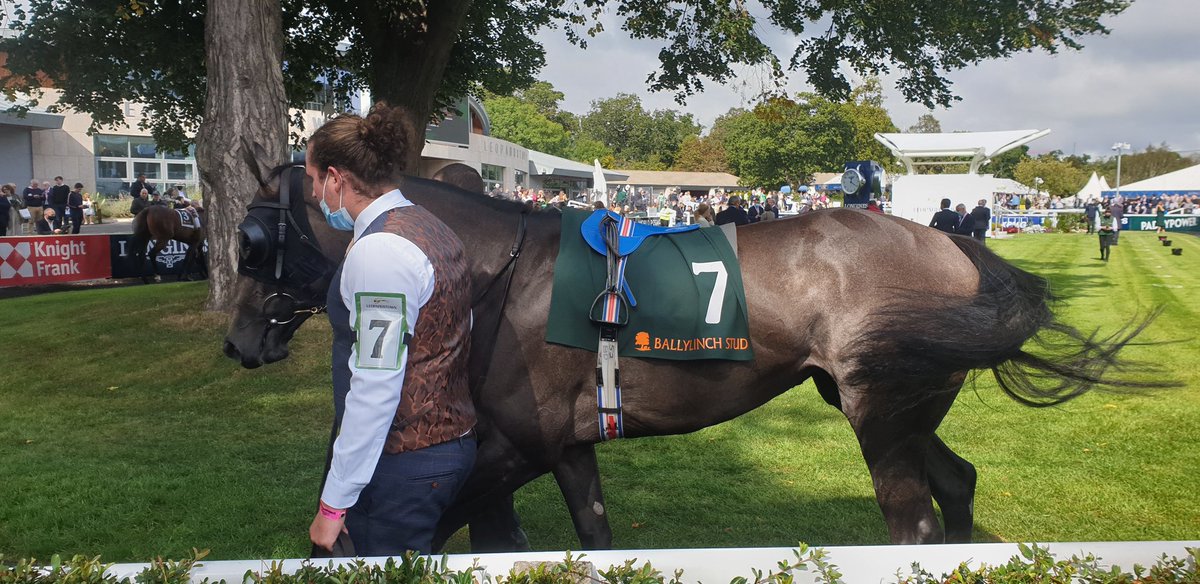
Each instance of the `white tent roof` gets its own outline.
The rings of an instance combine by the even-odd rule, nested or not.
[[[875,139],[890,149],[907,167],[909,174],[916,174],[912,167],[919,165],[957,163],[945,159],[955,157],[970,157],[970,174],[977,174],[980,167],[993,157],[1049,134],[1050,130],[1029,129],[1005,131],[946,133],[876,133]],[[941,159],[917,162],[914,159]]]
[[[548,175],[563,176],[582,179],[593,179],[594,166],[532,150],[528,150],[529,170],[531,175]],[[609,170],[603,170],[603,174],[606,180],[610,181],[623,180],[629,177],[625,174]]]
[[[1089,180],[1081,190],[1076,195],[1077,198],[1085,201],[1094,198],[1099,198],[1103,191],[1112,189],[1105,178],[1100,176],[1094,171]]]
[[[1200,193],[1200,164],[1190,167],[1126,185],[1122,185],[1120,189],[1122,196],[1131,195],[1135,193],[1144,194],[1179,194]],[[1106,189],[1103,193],[1107,196],[1115,194],[1115,190]]]

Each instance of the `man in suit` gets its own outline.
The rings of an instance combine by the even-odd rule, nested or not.
[[[986,237],[986,233],[990,225],[991,212],[985,199],[981,199],[975,208],[971,211],[970,215],[972,218],[974,226],[971,235],[980,242],[984,242]]]
[[[721,225],[729,223],[733,223],[738,226],[750,224],[750,220],[745,210],[740,207],[741,201],[739,196],[734,195],[729,198],[727,208],[716,215],[715,220],[716,225]]]
[[[943,198],[940,204],[941,208],[934,216],[929,226],[949,234],[953,234],[959,222],[958,214],[950,209],[951,200],[947,198]]]
[[[66,216],[67,208],[67,202],[71,188],[65,184],[62,176],[56,176],[54,185],[48,194],[48,201],[51,207],[55,212],[55,216],[54,229],[60,229],[63,225],[63,220]]]
[[[79,234],[83,223],[83,195],[82,191],[83,187],[82,183],[76,182],[74,186],[73,190],[69,192],[67,202],[67,208],[69,212],[71,225],[70,234]],[[63,231],[67,232],[65,221],[63,227]]]
[[[144,190],[147,192],[147,198],[152,195],[157,193],[156,189],[153,184],[147,182],[145,174],[139,174],[137,181],[131,184],[129,192],[135,197]]]
[[[973,216],[967,213],[965,205],[961,203],[957,205],[955,210],[957,218],[954,233],[960,235],[972,236],[974,229],[974,223]]]
[[[1087,233],[1092,234],[1096,232],[1096,226],[1099,207],[1095,199],[1089,199],[1084,207],[1087,223]]]

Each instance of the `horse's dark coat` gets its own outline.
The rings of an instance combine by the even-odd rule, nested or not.
[[[1100,381],[1104,362],[1127,338],[1100,345],[1050,320],[1046,282],[1011,266],[968,238],[954,238],[905,220],[867,212],[838,209],[739,228],[738,239],[756,357],[754,362],[679,362],[627,359],[621,362],[628,437],[686,433],[739,416],[812,377],[822,398],[845,414],[858,438],[893,542],[970,541],[975,472],[971,464],[956,455],[934,434],[971,368],[991,368],[1016,398],[1051,402],[1068,398]],[[490,512],[499,536],[489,546],[519,545],[519,530],[511,514],[511,492],[533,479],[552,471],[560,486],[584,547],[606,547],[611,543],[593,447],[600,439],[596,421],[594,353],[544,343],[554,261],[561,237],[557,212],[530,213],[527,238],[500,327],[494,328],[502,295],[492,292],[476,307],[472,357],[472,391],[481,420],[479,462],[457,505],[442,519],[445,537],[482,512]],[[403,193],[449,225],[462,239],[469,254],[476,298],[505,264],[523,206],[474,195],[423,179],[403,178]],[[260,310],[263,286],[243,277],[236,312],[226,340],[226,352],[249,368],[287,357],[287,343],[301,322],[269,328]],[[1021,351],[1022,342],[1049,325],[1080,344],[1077,362],[1051,369]],[[349,235],[330,230],[313,204],[309,205],[310,221],[329,258],[340,259]],[[1066,381],[1049,392],[1030,391],[1030,368]],[[989,342],[971,327],[948,326],[962,314],[987,320]],[[939,501],[945,521],[945,532],[936,520],[932,500]],[[482,384],[483,363],[493,363]]]

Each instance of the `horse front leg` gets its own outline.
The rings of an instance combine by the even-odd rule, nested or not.
[[[496,432],[480,432],[475,467],[458,494],[456,500],[445,512],[441,518],[434,537],[432,549],[439,550],[452,535],[469,522],[472,524],[472,539],[498,550],[507,547],[511,552],[527,549],[527,539],[521,529],[513,507],[512,493],[525,484],[545,473],[523,457],[517,449],[503,436]]]
[[[926,462],[926,469],[933,496],[941,509],[945,528],[945,538],[947,543],[971,543],[973,533],[973,500],[976,487],[976,471],[973,465],[953,452],[938,436],[934,435],[927,451]]]
[[[157,264],[158,255],[164,250],[169,240],[162,240],[164,241],[155,240],[154,245],[147,255],[154,281],[159,283],[161,280],[161,276],[158,271]],[[149,277],[143,277],[144,283],[149,283]]]
[[[580,444],[565,448],[561,460],[554,467],[553,474],[570,512],[582,549],[610,549],[612,545],[612,532],[607,516],[600,480],[600,475],[593,444]]]

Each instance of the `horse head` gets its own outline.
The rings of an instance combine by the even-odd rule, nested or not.
[[[239,229],[239,274],[235,284],[233,315],[224,343],[224,352],[228,357],[239,360],[244,367],[253,368],[288,357],[288,344],[297,330],[306,320],[324,309],[327,290],[337,264],[350,239],[350,234],[331,229],[311,196],[312,186],[302,166],[286,164],[268,171],[253,164],[260,186]],[[285,225],[281,244],[279,229],[280,224]]]

